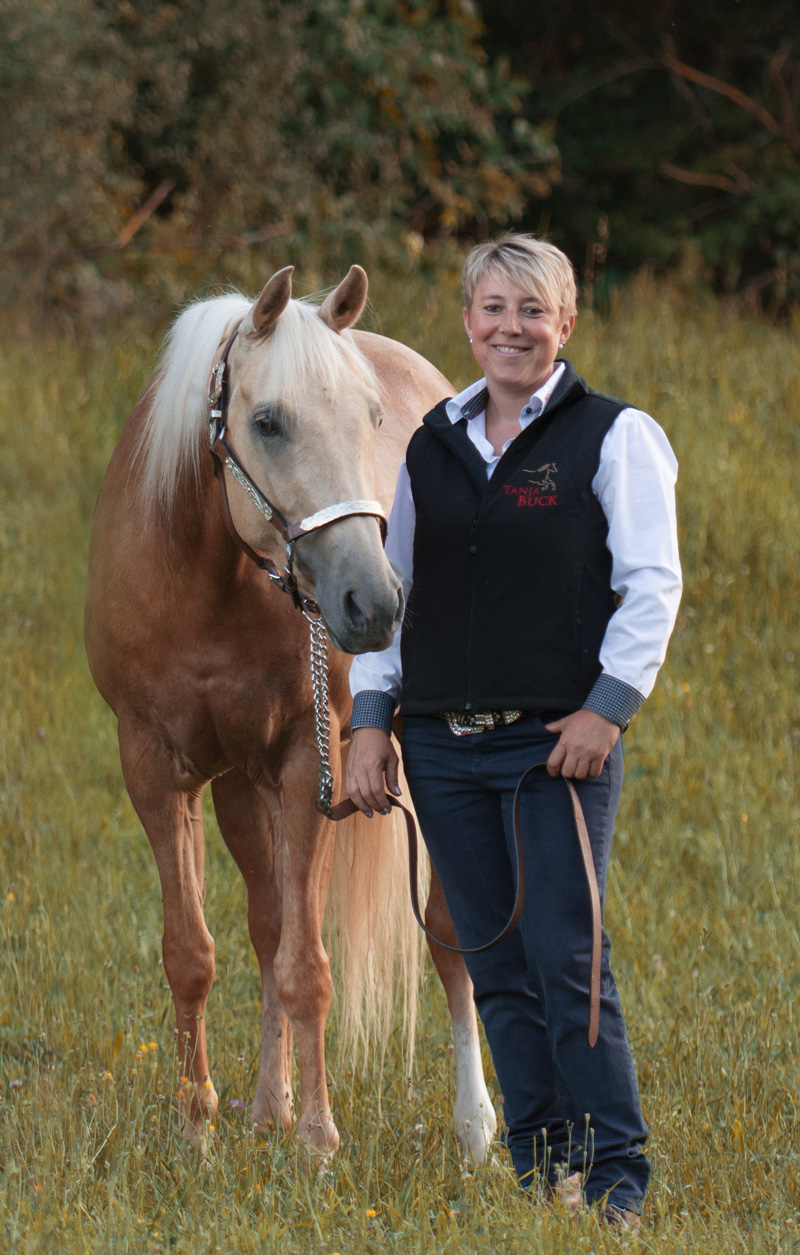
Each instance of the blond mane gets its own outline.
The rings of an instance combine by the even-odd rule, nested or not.
[[[178,489],[188,479],[199,487],[208,407],[207,395],[211,372],[221,345],[245,319],[254,302],[240,294],[229,294],[191,305],[179,315],[168,332],[161,350],[155,393],[137,451],[142,466],[140,488],[146,509],[158,509],[170,518]],[[289,301],[267,343],[253,341],[251,351],[268,355],[271,395],[297,410],[312,386],[326,391],[332,398],[354,373],[360,383],[373,390],[377,387],[373,368],[357,347],[350,333],[335,334],[317,315],[321,298],[313,297]]]

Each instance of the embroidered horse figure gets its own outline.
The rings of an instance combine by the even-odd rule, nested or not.
[[[542,479],[531,478],[530,483],[531,485],[539,488],[541,492],[550,491],[555,491],[556,485],[552,475],[557,473],[557,465],[553,462],[544,465],[534,470],[529,468],[523,468],[524,472],[532,476],[544,474]]]

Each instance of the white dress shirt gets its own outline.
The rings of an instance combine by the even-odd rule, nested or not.
[[[678,549],[674,489],[678,464],[662,428],[644,412],[629,407],[622,410],[606,434],[592,488],[608,522],[607,545],[612,557],[611,586],[623,601],[609,621],[600,652],[602,674],[585,705],[606,715],[609,699],[612,719],[624,724],[652,691],[676,617],[682,586]],[[386,552],[407,597],[413,582],[413,545],[416,515],[405,459],[399,472],[394,501],[388,523]],[[399,701],[402,685],[399,629],[388,649],[354,657],[349,682],[354,696],[368,689]],[[522,430],[542,415],[565,368],[558,363],[552,375],[531,397],[519,416]],[[484,409],[468,419],[467,434],[486,464],[488,478],[500,460],[486,436]],[[483,378],[447,402],[447,415],[453,424],[469,413],[487,384]]]

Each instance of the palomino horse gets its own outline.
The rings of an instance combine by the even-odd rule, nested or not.
[[[163,962],[175,1004],[180,1064],[188,1080],[179,1097],[185,1135],[200,1143],[219,1103],[209,1072],[204,1014],[215,971],[214,944],[204,921],[204,844],[200,798],[209,781],[220,830],[247,884],[249,930],[261,971],[262,1013],[259,1073],[250,1122],[287,1128],[294,1122],[292,1083],[293,1037],[297,1045],[301,1100],[297,1137],[309,1151],[324,1157],[339,1145],[326,1085],[323,1031],[333,992],[329,964],[320,934],[331,871],[347,891],[344,958],[373,984],[364,1015],[375,1022],[387,972],[416,947],[403,885],[404,865],[394,818],[352,819],[336,827],[313,807],[318,770],[306,622],[291,603],[234,543],[227,529],[209,455],[208,392],[213,367],[237,327],[228,360],[227,440],[249,476],[287,520],[300,520],[336,503],[390,503],[400,459],[418,418],[451,389],[441,374],[414,352],[381,336],[349,330],[362,313],[367,293],[366,273],[356,266],[320,308],[291,299],[291,266],[275,274],[254,304],[236,295],[194,304],[178,318],[166,343],[159,372],[133,411],[106,473],[93,526],[85,623],[87,650],[95,683],[117,716],[121,762],[128,791],[153,848],[164,898]],[[298,576],[320,606],[331,640],[330,711],[332,744],[345,746],[349,735],[348,654],[387,647],[403,611],[398,581],[383,553],[379,520],[363,513],[347,515],[295,542]],[[497,1124],[483,1078],[470,982],[461,958],[435,946],[432,954],[446,991],[454,1029],[458,1078],[455,1121],[464,1156],[482,1163]],[[228,470],[225,475],[233,524],[247,544],[282,566],[285,547],[243,486]],[[438,882],[433,879],[426,922],[442,939],[455,939]],[[342,777],[338,751],[333,766],[337,794]],[[361,1021],[362,1042],[376,1025]]]

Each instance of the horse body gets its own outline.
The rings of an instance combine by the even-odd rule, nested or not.
[[[274,276],[254,306],[231,297],[194,308],[132,415],[108,467],[93,526],[85,622],[88,659],[98,688],[117,716],[122,767],[129,794],[150,840],[161,880],[164,912],[163,959],[175,1004],[183,1083],[179,1098],[186,1135],[200,1142],[218,1104],[208,1066],[204,1013],[214,974],[214,944],[204,921],[204,847],[200,802],[209,782],[222,835],[247,882],[249,930],[262,974],[262,1017],[259,1077],[251,1122],[287,1127],[293,1122],[292,1059],[296,1039],[302,1103],[297,1137],[323,1156],[338,1145],[325,1078],[324,1025],[331,999],[331,978],[320,930],[338,834],[314,808],[318,768],[306,621],[237,547],[226,529],[209,455],[203,401],[212,365],[237,322],[240,333],[231,355],[230,433],[239,457],[287,518],[299,519],[338,501],[377,498],[388,513],[400,460],[418,418],[451,389],[437,370],[409,349],[369,333],[348,333],[366,297],[366,277],[356,267],[318,313],[290,301],[290,270]],[[386,646],[402,611],[396,579],[384,556],[375,518],[349,517],[297,542],[296,559],[303,585],[317,597],[334,642],[351,652]],[[442,952],[433,955],[442,972],[456,1029],[459,1081],[456,1115],[463,1147],[480,1161],[494,1131],[494,1117],[483,1082],[469,982],[463,964]],[[364,819],[340,837],[353,897],[402,868],[393,819],[375,820],[364,842]],[[228,474],[231,514],[244,540],[282,565],[285,557],[277,535]],[[330,650],[331,745],[347,742],[350,702],[346,653]],[[413,927],[387,923],[388,902],[357,908],[383,922],[360,948],[414,947]],[[435,878],[428,913],[443,931],[452,928]],[[388,953],[383,970],[372,952],[369,963],[376,981],[398,958]],[[397,909],[406,907],[396,884],[389,896]],[[342,773],[334,752],[335,788]],[[360,848],[351,844],[360,823]]]

